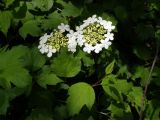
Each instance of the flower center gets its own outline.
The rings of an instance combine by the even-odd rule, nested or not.
[[[101,40],[105,39],[105,36],[104,35],[107,31],[103,26],[98,23],[91,23],[93,24],[89,24],[89,26],[85,27],[83,31],[83,35],[85,40],[88,44],[95,45],[101,41]]]
[[[49,39],[48,37],[47,45],[50,45],[58,51],[59,51],[60,48],[63,47],[67,46],[68,40],[68,39],[64,34],[63,36],[62,32],[56,31],[53,33],[53,37],[52,35]]]

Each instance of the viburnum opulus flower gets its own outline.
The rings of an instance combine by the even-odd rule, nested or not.
[[[102,19],[101,17],[96,17],[98,16],[94,15],[83,21],[83,24],[77,27],[76,28],[76,36],[77,36],[76,40],[79,46],[83,47],[83,51],[88,53],[92,53],[90,52],[93,51],[96,53],[99,53],[103,48],[107,49],[111,44],[111,40],[115,39],[114,38],[114,34],[112,33],[111,33],[114,28],[115,30],[115,26],[113,26],[111,21],[107,21]]]
[[[62,47],[67,47],[68,49],[68,51],[74,52],[76,51],[76,47],[77,43],[75,40],[76,39],[72,39],[73,35],[72,37],[72,29],[71,31],[69,25],[64,25],[66,24],[61,23],[61,25],[59,25],[57,30],[55,30],[51,33],[48,35],[46,32],[41,38],[40,36],[40,40],[38,48],[39,48],[41,53],[43,54],[46,53],[48,57],[51,57],[53,54],[54,53],[58,52]]]

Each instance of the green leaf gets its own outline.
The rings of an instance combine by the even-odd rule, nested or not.
[[[111,74],[113,70],[115,62],[115,60],[114,60],[106,67],[105,72],[107,74]]]
[[[30,84],[31,82],[31,77],[29,73],[24,67],[25,63],[22,62],[24,62],[23,58],[26,54],[29,51],[27,47],[23,46],[17,46],[13,48],[12,49],[5,52],[1,52],[0,55],[0,77],[2,80],[0,84],[1,85],[3,86],[1,87],[7,88],[11,88],[11,84],[12,82],[15,86],[20,87],[24,87]]]
[[[151,57],[151,51],[148,47],[144,46],[135,46],[133,50],[134,54],[140,59],[142,60],[146,60],[151,59],[152,55]]]
[[[26,16],[27,8],[26,3],[22,1],[23,2],[18,3],[21,4],[13,10],[13,14],[15,18],[21,19],[25,17]]]
[[[4,114],[2,115],[6,114],[7,110],[7,109],[9,106],[9,98],[5,91],[0,89],[0,115]]]
[[[31,60],[32,64],[31,62],[32,68],[32,70],[35,71],[41,68],[42,68],[46,61],[45,57],[40,53],[38,48],[37,47],[33,47],[31,50]]]
[[[25,22],[21,28],[19,30],[19,34],[25,39],[26,38],[28,34],[34,36],[34,37],[38,37],[41,33],[41,30],[38,25],[39,25],[37,21],[35,20],[28,20],[30,21]]]
[[[141,78],[140,82],[142,83],[140,84],[144,86],[149,83],[147,83],[148,81],[147,82],[148,79],[149,72],[148,68],[146,68],[142,66],[138,66],[138,68],[137,66],[134,74],[132,77],[133,80],[136,80],[137,78]]]
[[[4,1],[5,4],[8,9],[8,5],[9,6],[16,0],[1,0]]]
[[[113,15],[107,13],[103,13],[102,16],[105,20],[110,21],[111,21],[114,26],[116,26],[118,22],[117,21]]]
[[[136,105],[135,106],[138,110],[138,106],[140,109],[142,100],[143,93],[142,88],[138,87],[134,87],[133,87],[131,92],[130,90],[130,92],[127,96],[128,100],[132,103],[134,104],[132,105]]]
[[[146,117],[145,115],[145,120],[158,120],[159,119],[160,107],[159,100],[151,99],[153,100],[148,101],[146,109],[146,115],[145,113]]]
[[[54,108],[54,116],[55,120],[62,120],[67,119],[68,115],[67,117],[67,109],[65,105],[60,105],[62,106],[58,106]]]
[[[5,70],[5,71],[0,74],[0,78],[1,78],[5,79],[7,83],[11,82],[12,83],[17,87],[22,87],[22,88],[30,84],[31,82],[31,76],[30,76],[28,71],[26,69],[16,66],[18,67],[14,66],[10,66],[10,68],[6,69]]]
[[[158,29],[155,33],[156,42],[159,47],[160,47],[160,29]]]
[[[125,80],[118,79],[113,75],[108,75],[103,79],[101,84],[103,88],[106,93],[107,94],[113,98],[114,99],[118,101],[123,101],[122,94],[126,95],[130,92],[128,91],[131,91],[132,85],[133,84],[129,83]]]
[[[47,85],[55,85],[61,82],[64,82],[54,74],[52,73],[42,73],[39,77],[37,81],[40,86],[44,88],[47,88]]]
[[[128,104],[124,104],[118,103],[120,104],[114,103],[110,104],[110,106],[108,107],[108,111],[109,109],[111,113],[110,120],[133,120],[133,117],[131,112],[130,107]]]
[[[139,23],[136,27],[136,31],[139,38],[143,41],[145,41],[150,38],[153,38],[155,34],[154,27],[151,25],[146,25],[143,23]]]
[[[88,67],[94,65],[95,63],[93,58],[90,57],[92,56],[88,56],[90,55],[86,53],[81,50],[79,50],[79,52],[77,56],[78,57],[80,57],[82,59],[84,66]]]
[[[57,0],[56,2],[60,4],[65,8],[61,10],[63,11],[60,13],[64,16],[69,16],[76,17],[80,15],[82,11],[82,9],[79,9],[79,8],[75,6],[70,2],[67,3],[61,0]]]
[[[0,11],[0,31],[2,31],[6,36],[8,31],[8,30],[10,27],[11,23],[12,15],[10,11]]]
[[[117,17],[122,21],[127,19],[128,15],[127,10],[126,12],[125,8],[126,7],[118,6],[114,8],[114,11]]]
[[[37,8],[41,10],[42,11],[47,11],[51,9],[53,5],[54,1],[55,0],[32,0],[31,5],[32,5],[32,9],[37,9]]]
[[[93,89],[90,85],[86,83],[81,82],[79,83],[74,84],[70,87],[68,92],[69,96],[67,100],[67,108],[70,116],[72,116],[79,113],[82,107],[85,105],[90,109],[91,109],[93,104],[94,104],[95,98],[95,94]]]
[[[53,62],[51,66],[52,70],[56,73],[55,74],[61,77],[73,77],[75,76],[80,72],[81,68],[81,62],[79,58],[78,57],[74,57],[73,55],[69,53],[64,52],[59,54],[58,55],[57,57],[53,59]]]
[[[60,15],[57,11],[54,11],[54,12],[48,15],[47,19],[43,19],[41,23],[41,25],[42,29],[46,30],[50,29],[54,29],[58,27],[57,26],[61,23],[66,23],[66,19]]]
[[[41,110],[37,109],[36,109],[32,110],[32,111],[31,115],[26,118],[25,120],[55,120],[52,118],[52,114],[47,112],[48,111],[43,110],[39,109]]]

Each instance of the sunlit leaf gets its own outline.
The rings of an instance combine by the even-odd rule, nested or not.
[[[108,74],[112,73],[114,67],[115,61],[114,59],[106,68],[105,71],[106,74]]]
[[[74,84],[70,87],[68,92],[69,96],[67,100],[67,108],[70,116],[72,116],[79,113],[82,107],[85,105],[90,109],[91,109],[93,104],[94,104],[95,98],[95,94],[93,89],[89,84],[81,82]]]

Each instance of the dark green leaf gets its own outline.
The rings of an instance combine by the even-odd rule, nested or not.
[[[9,98],[6,92],[5,91],[0,89],[0,115],[4,114],[5,115],[7,111],[7,109],[9,106]]]
[[[52,114],[47,112],[48,111],[42,110],[40,110],[36,109],[32,111],[31,115],[26,118],[25,120],[55,120],[52,118]]]

